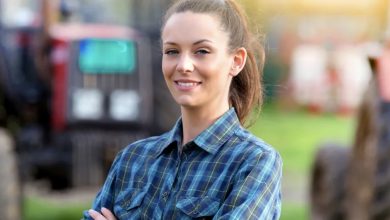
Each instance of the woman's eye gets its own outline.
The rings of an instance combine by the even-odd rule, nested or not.
[[[201,50],[197,50],[196,53],[197,54],[203,54],[201,55],[205,54],[209,54],[210,52],[209,51],[204,49],[199,49]]]
[[[166,50],[164,53],[164,54],[169,55],[174,55],[180,53],[176,50],[170,49],[172,50]]]

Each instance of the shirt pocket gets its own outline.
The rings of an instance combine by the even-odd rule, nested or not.
[[[143,201],[146,194],[147,190],[143,189],[137,189],[133,188],[135,189],[131,189],[121,192],[118,196],[116,200],[114,209],[115,213],[116,216],[120,219],[127,219],[130,217],[134,218],[139,216],[141,212],[136,208],[140,207]]]
[[[180,198],[176,205],[176,209],[177,208],[186,215],[192,218],[203,218],[207,217],[212,218],[217,212],[218,211],[221,204],[220,202],[216,200],[206,196],[207,197],[186,197]]]

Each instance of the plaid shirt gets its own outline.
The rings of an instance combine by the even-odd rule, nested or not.
[[[281,188],[282,162],[278,153],[271,147],[242,128],[233,107],[192,141],[184,145],[181,152],[180,148],[182,137],[182,123],[180,119],[170,132],[157,137],[153,137],[136,142],[130,145],[117,155],[103,187],[97,195],[92,208],[98,211],[103,207],[110,209],[118,219],[198,219],[276,219],[280,218],[281,202]],[[85,219],[91,219],[87,212],[83,212]]]

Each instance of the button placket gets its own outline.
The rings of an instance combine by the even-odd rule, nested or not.
[[[170,176],[167,187],[162,192],[161,197],[164,202],[164,206],[163,210],[164,213],[161,219],[171,219],[172,216],[175,216],[174,212],[172,213],[167,211],[171,210],[172,212],[171,207],[167,207],[166,208],[167,204],[174,203],[176,192],[176,188],[177,186],[181,168],[182,158],[183,158],[181,150],[177,146],[177,150],[173,151],[171,156],[172,160],[171,162],[169,174]],[[169,214],[169,217],[165,216]]]

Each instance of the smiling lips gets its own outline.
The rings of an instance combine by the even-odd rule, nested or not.
[[[199,85],[201,84],[201,82],[186,80],[176,80],[178,81],[174,81],[176,85],[179,90],[188,91],[193,89]]]

